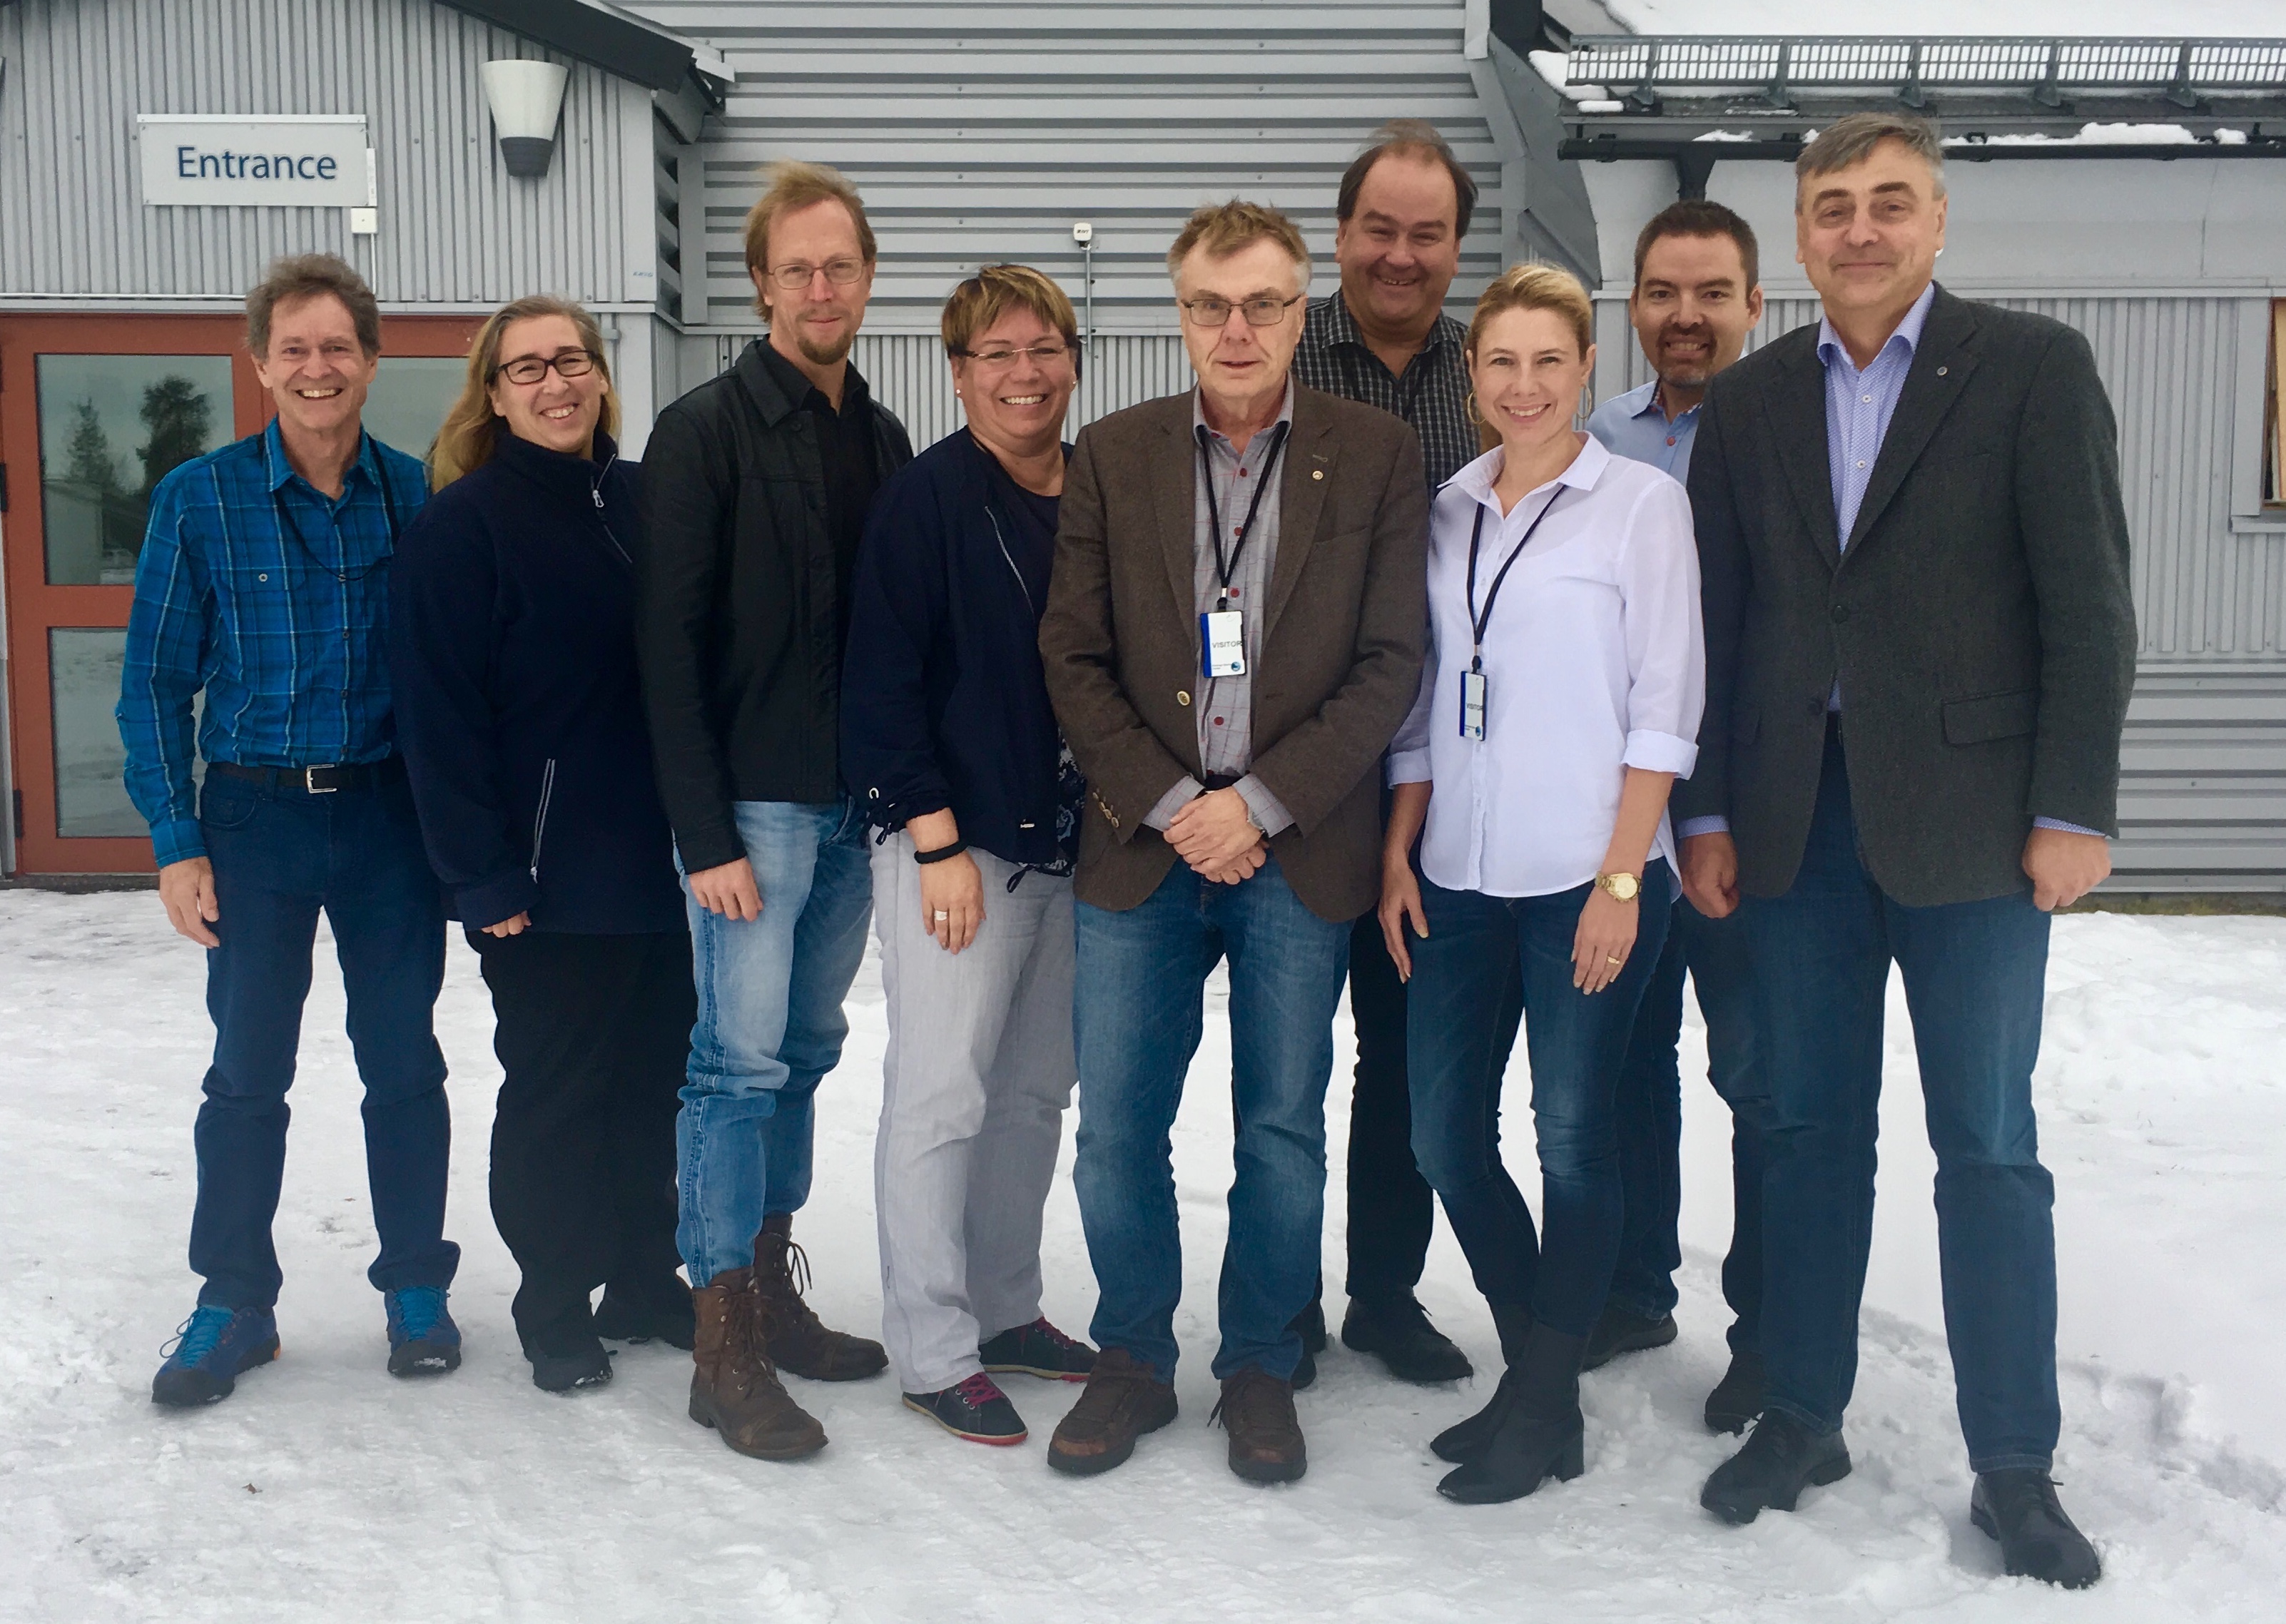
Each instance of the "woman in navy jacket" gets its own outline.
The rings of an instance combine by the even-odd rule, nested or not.
[[[598,1335],[691,1344],[690,1291],[676,1274],[675,1119],[695,1005],[685,915],[640,700],[632,630],[632,556],[640,543],[638,470],[615,453],[616,406],[597,325],[575,304],[527,297],[490,317],[471,348],[468,381],[430,454],[434,495],[403,536],[391,567],[390,665],[397,722],[430,857],[480,959],[497,1011],[496,1050],[505,1072],[492,1139],[491,1196],[495,1222],[524,1274],[512,1310],[537,1385],[552,1391],[608,1382],[611,1368]],[[601,1311],[590,1313],[591,1292],[607,1287]]]
[[[908,1405],[974,1442],[1016,1444],[1026,1430],[990,1372],[1085,1379],[1094,1354],[1040,1317],[1042,1215],[1074,1083],[1072,867],[1080,789],[1050,709],[1037,646],[1066,457],[1059,434],[1077,376],[1076,327],[1068,300],[1045,275],[1021,266],[989,265],[959,285],[944,308],[942,330],[967,422],[888,480],[871,508],[855,574],[841,700],[842,765],[848,786],[883,832],[873,858],[875,914],[890,1031],[875,1163],[887,1346]]]

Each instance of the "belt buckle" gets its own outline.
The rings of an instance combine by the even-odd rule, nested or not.
[[[306,767],[301,769],[305,792],[311,794],[327,794],[337,792],[338,785],[327,784],[322,786],[316,782],[313,775],[321,771],[333,771],[339,764],[328,764]]]

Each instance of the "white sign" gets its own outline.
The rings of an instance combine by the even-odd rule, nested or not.
[[[142,114],[138,118],[144,203],[150,206],[302,207],[363,207],[370,204],[373,182],[364,114],[243,117],[233,115]]]

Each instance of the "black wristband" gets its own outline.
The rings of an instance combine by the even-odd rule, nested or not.
[[[916,863],[923,865],[942,862],[959,855],[967,849],[966,841],[958,839],[949,845],[927,851],[915,850],[914,856]]]

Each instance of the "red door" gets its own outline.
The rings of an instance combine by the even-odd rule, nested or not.
[[[0,464],[5,464],[5,508],[0,528],[7,611],[9,782],[15,794],[17,871],[30,874],[149,871],[154,863],[146,826],[124,794],[122,752],[113,715],[149,490],[171,467],[264,426],[272,411],[244,351],[242,320],[226,316],[105,315],[0,316]],[[367,426],[383,441],[416,454],[423,451],[460,383],[461,364],[480,318],[385,318],[383,364],[367,406]]]

